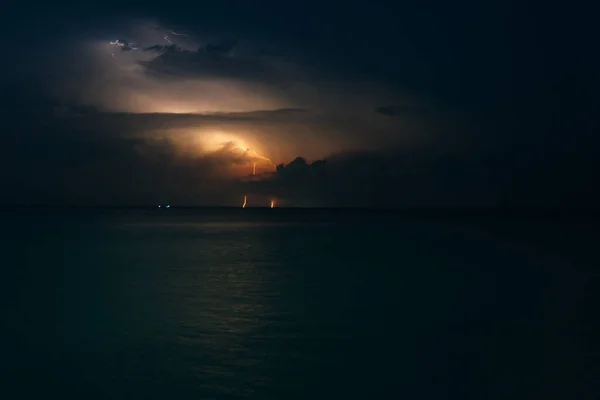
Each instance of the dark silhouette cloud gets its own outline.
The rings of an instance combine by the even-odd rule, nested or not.
[[[251,165],[251,160],[226,144],[219,149],[199,154],[194,157],[182,157],[171,141],[163,139],[148,140],[140,138],[128,138],[108,132],[96,133],[93,138],[84,130],[71,129],[67,134],[63,129],[55,130],[45,129],[43,137],[32,141],[33,135],[7,136],[0,138],[3,156],[0,162],[0,178],[3,188],[2,204],[50,204],[103,205],[120,204],[143,205],[166,201],[182,204],[218,205],[230,203],[237,200],[238,194],[228,183],[231,178],[229,171],[233,165]]]
[[[170,136],[136,137],[131,130],[126,134],[101,127],[91,130],[89,124],[70,124],[63,125],[43,125],[43,134],[28,129],[0,136],[0,179],[3,189],[2,204],[71,204],[88,205],[135,204],[144,205],[167,202],[180,205],[239,205],[242,197],[247,194],[251,206],[266,206],[271,198],[282,206],[460,207],[591,207],[600,199],[594,185],[595,156],[592,150],[579,152],[575,159],[566,151],[546,157],[533,158],[530,148],[519,146],[504,146],[475,152],[440,146],[415,151],[399,148],[395,149],[336,153],[315,161],[299,157],[278,165],[276,169],[264,168],[255,176],[251,175],[252,159],[231,142],[224,142],[216,149],[189,156],[181,154],[177,142]],[[138,115],[120,115],[113,118],[144,118]],[[147,117],[161,119],[167,116],[155,115]],[[114,126],[127,127],[121,122]],[[82,118],[77,114],[71,118]]]
[[[123,125],[132,124],[137,127],[152,126],[182,125],[195,124],[199,124],[209,122],[236,122],[263,121],[267,122],[280,121],[294,121],[311,114],[309,110],[298,108],[289,108],[270,110],[259,110],[247,112],[219,112],[202,114],[192,113],[183,113],[179,114],[167,113],[140,113],[118,112],[103,112],[94,107],[89,106],[65,105],[61,108],[66,112],[65,117],[72,115],[84,113],[90,117],[107,122],[114,121]]]
[[[162,51],[161,55],[149,61],[140,61],[139,63],[144,66],[148,73],[152,74],[192,78],[196,77],[207,78],[232,78],[245,81],[276,82],[287,82],[294,80],[305,79],[292,64],[283,64],[263,55],[250,53],[239,55],[232,53],[235,43],[227,44],[209,44],[194,51],[185,50],[175,45],[151,46],[145,50]]]
[[[172,52],[185,51],[179,47],[175,44],[162,45],[156,44],[154,45],[143,48],[145,49],[142,50],[147,51],[167,52]]]
[[[528,168],[520,167],[516,164],[507,163],[502,152],[486,156],[444,153],[438,151],[416,156],[406,152],[390,151],[386,152],[359,152],[333,155],[311,163],[299,157],[286,165],[279,165],[275,174],[260,179],[242,182],[240,191],[262,198],[276,198],[281,205],[296,206],[416,207],[485,208],[565,208],[592,207],[600,197],[595,189],[591,186],[594,181],[593,173],[588,169],[593,161],[591,155],[576,163],[566,157],[561,160],[541,160]],[[564,175],[549,173],[548,168],[563,169]],[[578,182],[571,182],[574,176]]]
[[[216,44],[207,44],[204,50],[208,53],[218,54],[225,55],[229,55],[237,44],[239,42],[236,40],[234,41],[227,41],[222,43]]]
[[[404,106],[382,106],[375,108],[375,112],[379,114],[391,117],[401,116],[406,115],[419,115],[423,116],[429,114],[430,110],[424,107],[406,105]]]

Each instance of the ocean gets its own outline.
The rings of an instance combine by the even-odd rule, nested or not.
[[[550,214],[429,212],[305,209],[4,209],[0,215],[1,398],[160,399],[436,399],[597,398],[599,369],[591,284],[598,274],[600,244],[597,219]]]

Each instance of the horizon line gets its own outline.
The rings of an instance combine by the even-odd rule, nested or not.
[[[270,210],[278,209],[285,210],[353,210],[376,211],[431,212],[515,212],[572,213],[600,213],[600,208],[567,206],[560,207],[530,206],[340,206],[276,206],[272,208],[268,205],[262,206],[249,206],[231,205],[227,206],[219,205],[174,205],[166,202],[160,208],[158,204],[152,205],[85,205],[63,204],[0,204],[0,212],[17,209],[149,209],[165,211],[201,209],[206,210],[214,209],[229,210]],[[170,205],[169,209],[164,205]]]

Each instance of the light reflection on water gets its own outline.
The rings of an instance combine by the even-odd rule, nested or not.
[[[119,224],[118,226],[125,228],[164,228],[194,230],[197,229],[201,230],[220,231],[234,231],[252,229],[270,228],[285,227],[289,228],[298,227],[309,227],[313,228],[318,226],[325,227],[334,225],[334,222],[283,222],[261,221],[254,221],[250,222],[247,221],[243,222],[144,222]]]
[[[101,398],[148,398],[189,397],[218,399],[244,397],[283,399],[329,396],[335,398],[453,397],[484,398],[493,390],[508,397],[517,388],[535,397],[545,393],[568,393],[582,373],[574,342],[566,333],[580,310],[584,274],[566,250],[560,259],[549,252],[529,252],[530,246],[513,246],[460,225],[359,216],[289,215],[280,212],[277,216],[201,215],[104,215],[100,217],[15,219],[19,225],[3,225],[3,253],[6,260],[2,288],[2,323],[9,380],[33,394],[37,388],[23,383],[35,378],[41,391]],[[514,230],[536,230],[529,225],[519,225]]]

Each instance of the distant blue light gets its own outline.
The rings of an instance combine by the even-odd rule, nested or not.
[[[166,208],[170,208],[172,206],[170,205],[166,205]]]

